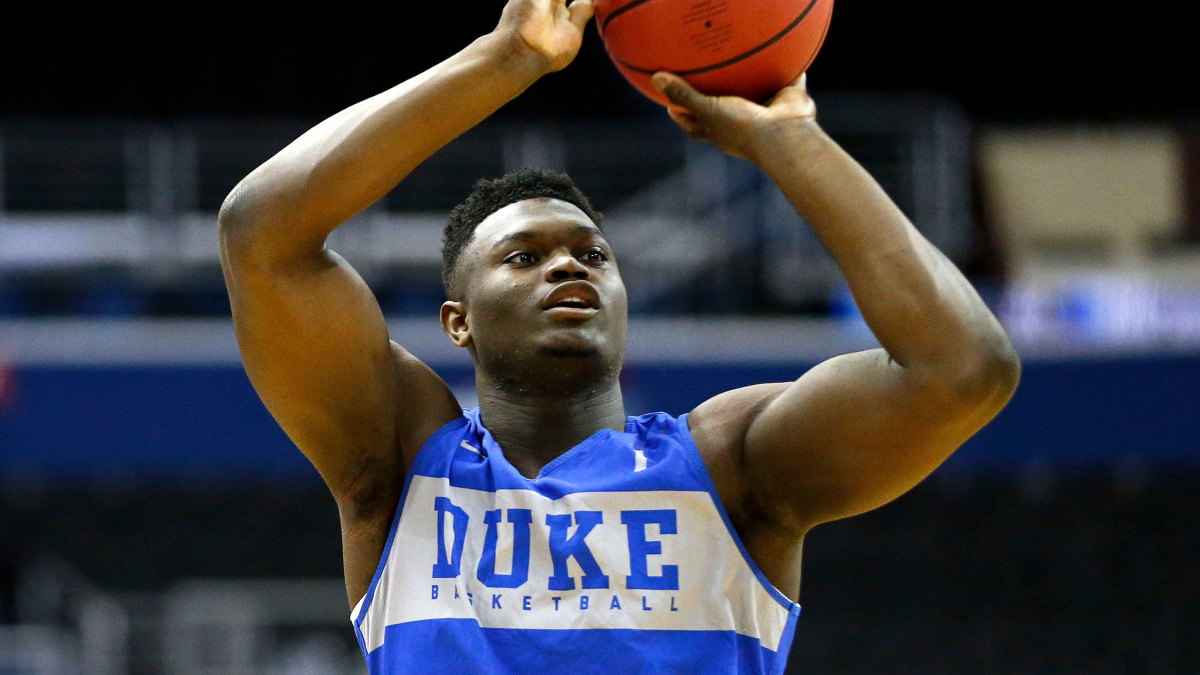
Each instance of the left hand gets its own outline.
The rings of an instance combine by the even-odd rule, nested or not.
[[[680,77],[668,72],[659,72],[653,76],[652,83],[669,99],[668,116],[694,139],[709,142],[728,155],[748,160],[758,164],[761,154],[773,147],[779,147],[780,135],[816,124],[816,105],[806,91],[806,74],[802,74],[794,81],[782,89],[763,106],[737,96],[709,96],[701,93]]]
[[[509,0],[502,12],[496,31],[506,37],[516,36],[520,44],[543,59],[548,72],[555,72],[563,69],[575,58],[581,47],[586,26],[595,11],[591,0],[572,0],[569,5],[567,0]]]

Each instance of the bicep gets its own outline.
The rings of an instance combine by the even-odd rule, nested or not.
[[[340,256],[327,250],[282,264],[267,265],[232,246],[222,245],[222,258],[238,342],[248,377],[270,413],[321,474],[337,498],[372,489],[363,480],[400,479],[405,463],[402,451],[415,452],[408,440],[460,413],[449,390],[431,370],[390,340],[382,312],[368,286]]]
[[[782,390],[758,412],[748,426],[745,441],[745,463],[748,479],[799,528],[866,512],[896,499],[926,477],[993,415],[956,394],[951,383],[939,382],[936,374],[907,369],[890,360],[883,348],[839,356],[822,363]]]

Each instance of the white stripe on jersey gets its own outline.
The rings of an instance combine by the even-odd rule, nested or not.
[[[383,645],[386,625],[440,618],[472,618],[484,627],[531,629],[598,629],[729,630],[758,639],[765,648],[777,650],[790,614],[763,587],[734,542],[708,491],[575,492],[554,501],[531,490],[499,490],[494,493],[450,486],[447,478],[412,476],[400,523],[361,630],[368,652]],[[486,588],[476,577],[486,529],[483,519],[485,511],[510,508],[531,510],[529,573],[526,582],[517,588]],[[583,572],[575,557],[567,558],[568,572],[575,581],[574,590],[549,590],[547,580],[553,573],[546,522],[547,514],[567,514],[579,511],[601,511],[604,519],[585,536],[585,543],[609,581],[606,589],[580,589]],[[661,544],[661,553],[645,556],[647,576],[661,576],[664,564],[678,568],[678,590],[646,590],[626,588],[626,575],[632,574],[627,529],[621,520],[621,511],[674,509],[677,534],[663,534],[655,523],[645,525],[644,538]],[[438,561],[438,520],[441,515],[434,508],[435,497],[446,497],[468,514],[458,578],[433,578],[433,567]],[[514,528],[505,518],[497,528],[494,573],[500,575],[512,572]],[[452,522],[443,522],[446,551],[454,548]],[[363,610],[361,600],[351,615],[356,619]],[[586,595],[588,609],[580,609]]]

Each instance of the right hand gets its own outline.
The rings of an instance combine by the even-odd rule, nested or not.
[[[694,139],[709,142],[728,155],[749,160],[761,166],[765,155],[789,151],[795,146],[785,140],[799,130],[815,128],[816,106],[806,89],[807,75],[803,74],[762,105],[734,96],[708,96],[698,91],[682,78],[667,72],[654,74],[651,82],[669,99],[668,116]]]
[[[591,0],[575,0],[568,5],[568,0],[509,0],[503,11],[496,32],[515,40],[520,48],[528,50],[544,59],[549,73],[564,69],[575,57],[581,48],[584,31],[594,11]]]

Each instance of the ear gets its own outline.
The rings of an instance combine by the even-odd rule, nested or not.
[[[466,316],[466,309],[464,303],[457,301],[445,301],[440,308],[440,319],[443,330],[457,347],[464,348],[470,347],[472,342]]]

